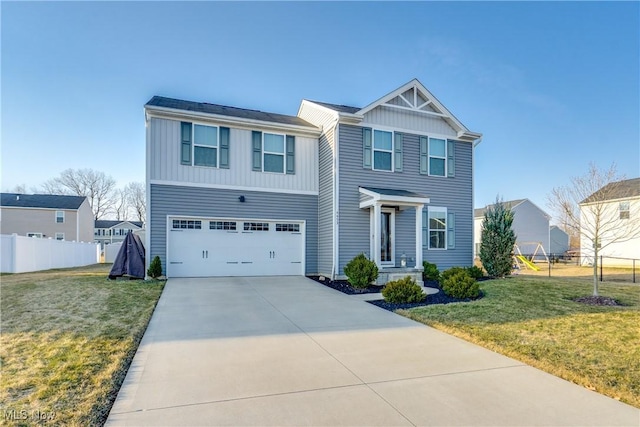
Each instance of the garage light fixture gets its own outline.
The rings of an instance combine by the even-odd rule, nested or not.
[[[244,203],[246,199],[245,200],[245,196],[239,196],[239,201],[242,203]]]

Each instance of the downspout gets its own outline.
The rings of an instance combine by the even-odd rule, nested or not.
[[[150,248],[151,236],[150,220],[151,214],[151,203],[150,170],[150,120],[145,110],[145,155],[146,159],[145,164],[146,169],[145,172],[145,201],[146,205],[145,214],[145,224],[143,224],[145,228],[145,272],[149,271],[150,264],[151,246]],[[165,264],[164,269],[165,276],[167,272],[167,267]]]
[[[339,229],[339,214],[338,207],[339,199],[338,195],[339,187],[339,158],[338,160],[339,152],[339,114],[335,121],[334,128],[334,144],[335,154],[333,157],[333,213],[333,255],[332,280],[336,280],[339,272],[339,253],[338,249],[339,247],[338,243]]]
[[[475,257],[479,255],[476,252],[475,235],[475,231],[476,223],[474,214],[475,192],[475,149],[482,141],[482,137],[473,142],[472,151],[472,205],[471,209],[472,227],[472,253],[471,266],[474,266]]]

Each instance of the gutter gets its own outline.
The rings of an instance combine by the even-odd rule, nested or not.
[[[339,199],[338,195],[339,187],[339,132],[340,116],[335,120],[334,129],[334,140],[335,154],[333,157],[333,172],[334,176],[333,183],[333,249],[333,259],[332,276],[331,280],[336,280],[339,270],[339,247],[338,243],[339,229]]]

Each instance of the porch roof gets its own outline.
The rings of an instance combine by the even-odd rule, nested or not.
[[[421,206],[430,203],[430,199],[423,195],[406,190],[369,187],[361,187],[359,189],[360,194],[364,195],[367,199],[360,201],[360,208],[367,208],[377,204],[381,204],[391,206]]]

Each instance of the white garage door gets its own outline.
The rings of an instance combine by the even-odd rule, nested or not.
[[[168,253],[167,273],[169,277],[249,276],[274,275],[304,275],[304,221],[284,221],[262,220],[169,218],[167,243]]]

